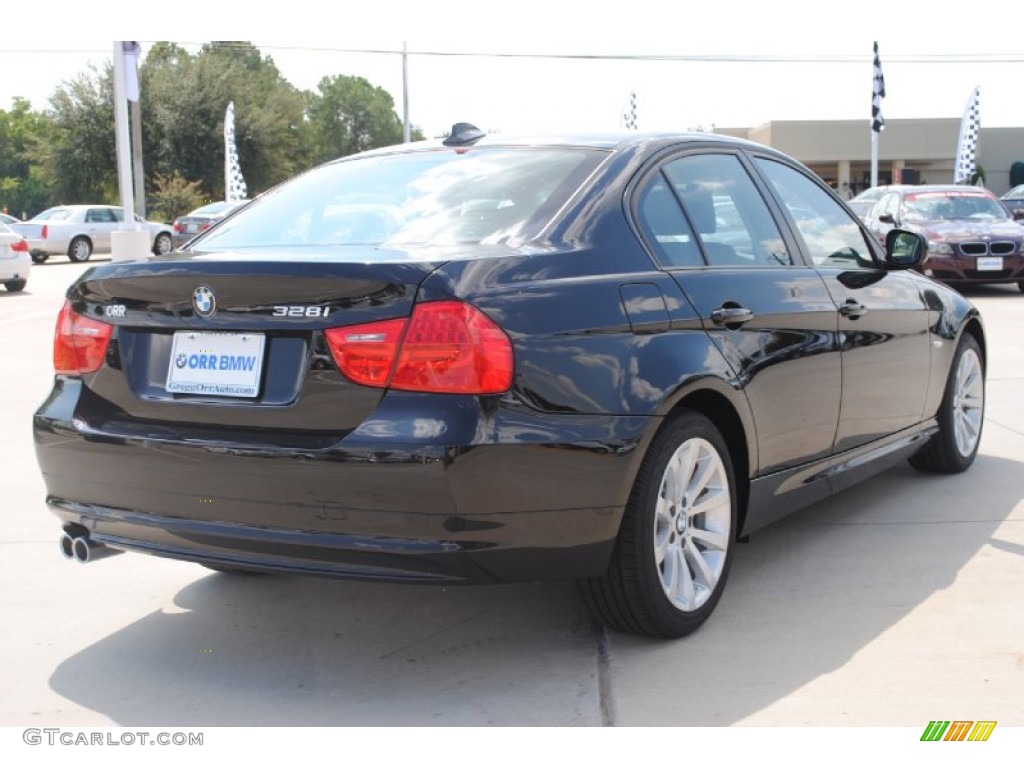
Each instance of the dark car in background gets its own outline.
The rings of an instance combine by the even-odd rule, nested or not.
[[[200,207],[183,216],[176,218],[172,226],[172,240],[175,248],[179,248],[200,233],[204,232],[232,212],[249,201],[244,199],[239,201],[219,201],[210,203]]]
[[[1024,185],[1017,185],[1000,197],[1001,202],[1009,211],[1012,217],[1016,220],[1024,219]]]
[[[1024,292],[1024,229],[989,190],[978,187],[958,185],[893,186],[874,207],[866,220],[867,227],[881,242],[893,228],[901,227],[920,233],[928,242],[927,256],[919,269],[927,275],[951,284],[976,283],[1015,283]]]
[[[577,136],[545,140],[489,137],[463,124],[447,140],[376,150],[320,166],[270,191],[178,252],[152,260],[97,265],[72,284],[55,328],[53,389],[33,418],[36,451],[65,556],[83,561],[124,549],[192,561],[217,569],[443,584],[575,579],[594,614],[615,630],[664,637],[683,636],[707,620],[722,594],[739,537],[904,460],[927,472],[957,473],[973,464],[984,417],[985,337],[978,311],[957,292],[914,271],[925,251],[920,235],[894,229],[880,246],[815,173],[769,147],[710,134]]]

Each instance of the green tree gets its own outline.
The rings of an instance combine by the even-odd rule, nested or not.
[[[158,173],[154,175],[154,189],[153,196],[156,206],[152,213],[152,218],[157,220],[170,221],[200,206],[207,198],[204,194],[198,181],[189,181],[176,171],[169,176],[164,176]]]
[[[42,167],[43,178],[49,186],[53,202],[64,204],[114,202],[118,196],[113,104],[113,67],[109,61],[101,70],[94,67],[59,86],[51,98],[48,113],[50,128],[46,142],[37,148],[37,155]]]
[[[312,135],[314,163],[318,164],[332,159],[379,147],[402,143],[403,125],[395,110],[392,96],[382,88],[374,86],[363,77],[337,75],[322,78],[315,93],[307,92],[307,112]],[[424,138],[417,128],[412,138],[418,140]]]
[[[12,216],[33,215],[49,205],[49,189],[42,176],[42,170],[35,158],[41,146],[45,144],[50,128],[48,120],[42,112],[32,110],[30,101],[15,97],[11,111],[0,110],[0,209],[6,208]]]
[[[251,194],[258,193],[308,167],[309,159],[304,140],[303,95],[283,78],[273,61],[247,42],[217,42],[205,44],[198,54],[191,54],[173,43],[160,42],[149,51],[140,74],[144,131],[145,163],[147,174],[169,175],[177,171],[185,178],[197,180],[213,199],[224,198],[224,148],[223,131],[226,108],[232,100],[235,105],[236,143],[241,168]]]

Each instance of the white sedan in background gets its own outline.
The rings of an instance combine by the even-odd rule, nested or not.
[[[25,288],[32,263],[27,242],[18,234],[10,229],[6,224],[0,222],[0,282],[8,292],[19,292]]]
[[[109,251],[111,244],[111,232],[124,228],[122,208],[106,205],[66,205],[51,208],[39,214],[29,221],[14,226],[15,231],[27,239],[33,262],[42,263],[52,255],[66,254],[72,262],[86,262],[95,250]],[[136,216],[139,225],[149,232],[150,246],[154,254],[163,255],[173,250],[171,225],[148,221]]]

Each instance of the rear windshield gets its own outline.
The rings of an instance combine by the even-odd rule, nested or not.
[[[34,220],[39,221],[43,220],[56,221],[67,219],[72,213],[72,209],[66,208],[52,208],[35,215]]]
[[[352,159],[321,166],[267,193],[191,245],[202,251],[282,246],[365,245],[379,246],[446,245],[465,243],[497,243],[533,232],[555,212],[605,156],[604,151],[578,148],[476,148],[421,151]]]

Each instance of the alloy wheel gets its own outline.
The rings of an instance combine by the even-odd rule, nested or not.
[[[725,567],[731,531],[731,501],[728,477],[724,463],[713,445],[702,438],[691,438],[680,445],[667,464],[662,477],[656,504],[653,542],[656,562],[662,588],[675,608],[688,612],[700,608],[712,595]]]
[[[973,349],[966,349],[960,359],[956,374],[953,407],[954,432],[957,448],[961,455],[968,456],[972,454],[980,437],[984,408],[984,384],[980,359]]]

